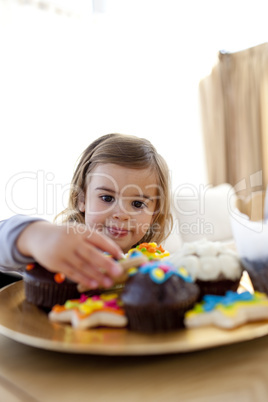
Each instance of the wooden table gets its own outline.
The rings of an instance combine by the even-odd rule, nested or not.
[[[78,402],[90,401],[99,402],[120,401],[135,402],[139,401],[170,402],[174,401],[211,402],[241,401],[246,402],[268,402],[268,336],[236,344],[205,350],[183,354],[178,354],[151,356],[99,356],[62,353],[35,348],[19,343],[0,334],[0,400],[4,402],[31,402],[35,401],[58,402]]]

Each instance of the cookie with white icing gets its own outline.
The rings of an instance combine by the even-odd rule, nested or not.
[[[69,300],[63,305],[55,305],[52,309],[48,316],[50,321],[65,323],[70,323],[74,328],[83,329],[102,326],[109,327],[125,327],[127,324],[127,319],[121,303],[117,294],[103,294],[89,297],[81,295],[80,299]]]
[[[235,328],[248,322],[268,319],[268,298],[264,293],[256,292],[252,294],[248,292],[239,293],[228,291],[225,296],[207,295],[204,298],[201,303],[197,303],[194,308],[186,312],[184,320],[185,326],[188,328],[193,328],[211,325],[226,329]]]

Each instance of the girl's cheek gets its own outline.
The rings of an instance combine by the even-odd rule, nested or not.
[[[100,216],[99,214],[87,213],[85,215],[85,220],[86,224],[87,224],[92,227],[95,224],[99,222],[100,222]]]
[[[92,217],[104,215],[107,210],[107,207],[101,203],[99,202],[91,202],[87,204],[86,205],[85,210],[86,214],[91,215]]]

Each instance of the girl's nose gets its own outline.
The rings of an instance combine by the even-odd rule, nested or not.
[[[123,220],[126,221],[124,220],[128,220],[130,219],[130,215],[128,213],[124,208],[120,208],[118,207],[113,213],[113,219]]]

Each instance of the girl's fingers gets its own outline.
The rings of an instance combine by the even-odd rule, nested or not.
[[[111,257],[106,255],[102,252],[98,250],[93,246],[85,242],[77,247],[76,251],[86,265],[89,265],[95,267],[95,269],[100,270],[108,275],[112,277],[116,277],[121,275],[123,271],[122,267],[115,261]]]
[[[66,261],[62,263],[62,270],[69,279],[77,283],[81,283],[85,285],[89,289],[95,289],[101,286],[107,288],[113,286],[113,281],[109,278],[96,271],[92,266],[87,270],[81,270],[81,264],[79,271],[74,263],[74,266],[70,261]]]
[[[117,259],[121,259],[123,257],[123,253],[119,246],[109,238],[105,236],[100,233],[93,231],[87,231],[87,233],[85,236],[85,238],[88,243],[93,245],[99,249],[106,252],[110,254]]]
[[[53,272],[62,272],[70,279],[78,283],[82,283],[93,289],[97,287],[111,287],[114,283],[113,278],[122,274],[122,268],[112,258],[108,258],[104,253],[104,250],[119,260],[123,254],[121,248],[109,238],[99,233],[87,229],[85,225],[56,226],[52,224],[42,223],[30,225],[31,231],[31,246],[35,251],[34,253],[30,252],[30,255],[43,266]]]
[[[85,283],[86,281],[89,285],[90,286],[96,286],[97,288],[98,284],[97,281],[95,279],[87,277],[82,274],[78,271],[74,269],[73,265],[68,261],[62,261],[60,268],[60,271],[65,273],[64,274],[69,279],[75,282],[80,282]]]

